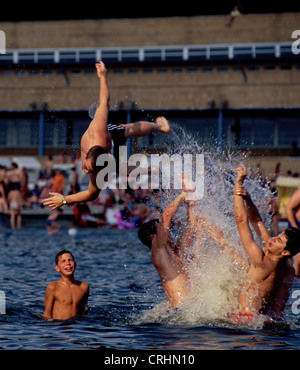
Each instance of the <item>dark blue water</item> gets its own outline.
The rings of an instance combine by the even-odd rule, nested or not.
[[[91,229],[79,230],[75,238],[70,237],[66,229],[50,237],[44,228],[28,228],[15,232],[5,231],[0,233],[0,289],[6,293],[6,314],[0,314],[0,348],[8,350],[25,349],[122,349],[126,350],[139,349],[164,349],[168,350],[187,349],[193,350],[208,349],[300,349],[300,319],[291,311],[292,299],[288,304],[283,322],[268,326],[233,325],[223,320],[211,321],[201,318],[198,323],[189,324],[181,320],[176,311],[166,308],[164,296],[157,273],[150,261],[150,251],[137,240],[136,230],[121,230]],[[73,252],[77,261],[76,278],[90,284],[89,315],[60,322],[40,320],[44,307],[44,294],[47,285],[61,276],[54,270],[54,257],[57,252],[66,248]],[[300,289],[297,279],[294,284],[294,290]]]

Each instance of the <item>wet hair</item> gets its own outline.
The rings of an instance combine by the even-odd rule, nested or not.
[[[86,158],[87,159],[91,159],[91,163],[93,170],[97,172],[97,173],[102,169],[106,167],[106,165],[102,166],[96,166],[97,159],[99,155],[105,154],[109,154],[108,153],[103,147],[97,145],[92,147],[91,147],[87,153]]]
[[[286,245],[285,250],[289,251],[290,253],[289,257],[293,257],[295,255],[300,252],[300,229],[292,227],[288,227],[285,231],[285,235],[286,235],[288,240]]]
[[[150,248],[151,248],[152,244],[152,242],[151,235],[152,235],[156,234],[157,230],[157,226],[156,224],[160,222],[159,219],[154,219],[145,223],[139,228],[138,235],[139,238],[142,243]]]
[[[75,261],[75,259],[73,255],[70,251],[66,250],[63,250],[59,252],[56,254],[55,260],[55,264],[57,265],[59,260],[59,256],[60,258],[63,254],[67,253],[71,255],[74,261]]]

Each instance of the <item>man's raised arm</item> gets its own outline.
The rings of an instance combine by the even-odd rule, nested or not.
[[[248,216],[243,197],[245,190],[242,185],[247,173],[245,166],[241,165],[243,166],[237,168],[236,171],[238,174],[236,181],[236,186],[234,190],[234,210],[236,223],[242,244],[250,259],[252,263],[256,266],[261,264],[264,256],[262,249],[255,243],[251,230],[248,223]]]
[[[186,224],[184,230],[182,231],[176,244],[174,250],[175,253],[179,255],[179,257],[184,258],[186,254],[190,252],[190,247],[195,236],[197,229],[197,217],[195,212],[197,205],[195,201],[191,201],[185,200],[186,205],[187,203]]]
[[[173,217],[177,212],[180,206],[184,201],[185,200],[186,192],[184,191],[179,195],[168,205],[163,213],[161,222],[159,224],[157,228],[157,233],[156,235],[158,243],[156,243],[157,247],[160,247],[164,245],[167,241],[169,235],[170,229],[171,221]]]
[[[249,193],[247,193],[247,194],[244,198],[246,202],[247,207],[247,211],[249,219],[257,235],[264,244],[270,237],[270,236],[264,224],[263,223],[262,218],[257,208],[253,202]]]

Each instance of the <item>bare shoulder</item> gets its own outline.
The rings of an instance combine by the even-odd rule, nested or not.
[[[56,291],[57,287],[57,281],[51,283],[47,286],[46,291],[50,293],[54,293]]]
[[[82,289],[83,289],[88,292],[89,290],[89,284],[84,282],[83,281],[81,285]]]
[[[89,290],[89,284],[85,283],[86,282],[78,281],[76,279],[76,285],[77,285],[83,290],[86,292],[90,291]]]

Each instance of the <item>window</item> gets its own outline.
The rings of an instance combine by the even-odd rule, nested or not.
[[[178,74],[182,72],[182,68],[173,68],[172,71],[173,74]]]
[[[264,71],[275,71],[275,66],[273,65],[266,65],[264,69],[266,70]]]
[[[191,74],[197,73],[198,69],[195,67],[189,67],[187,70],[188,73]]]
[[[81,72],[80,70],[72,70],[71,74],[73,75],[71,76],[78,76],[82,73]]]
[[[52,70],[45,70],[42,72],[44,76],[50,76],[52,74]]]
[[[160,74],[166,74],[167,72],[167,68],[158,68],[157,73]]]
[[[13,73],[9,70],[5,70],[3,71],[2,72],[2,76],[11,76],[11,73]]]
[[[251,72],[254,72],[259,71],[259,66],[258,66],[252,65],[254,66],[249,66],[248,70]]]
[[[291,145],[293,141],[295,141],[299,144],[297,145],[300,146],[300,119],[298,118],[292,118],[286,117],[288,118],[279,118],[278,123],[278,146],[280,147],[284,147],[291,148]]]
[[[203,67],[202,71],[204,72],[202,73],[210,73],[214,70],[213,69],[212,67]]]

